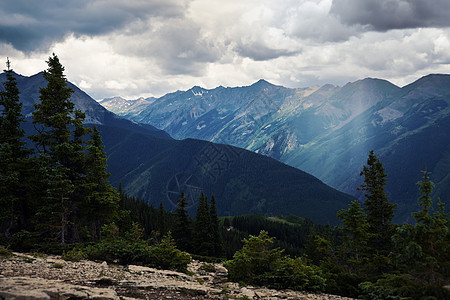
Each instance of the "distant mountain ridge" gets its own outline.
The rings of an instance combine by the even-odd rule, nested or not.
[[[74,91],[71,99],[74,103],[75,107],[86,113],[86,118],[85,123],[98,125],[119,126],[130,128],[147,132],[152,132],[154,135],[167,138],[171,138],[169,134],[150,125],[146,124],[137,124],[119,116],[107,110],[88,95],[76,86],[69,82],[68,84]],[[39,88],[44,87],[46,82],[43,76],[43,71],[29,77],[16,74],[15,75],[20,93],[20,99],[23,104],[22,113],[26,118],[31,118],[34,108],[34,104],[39,103]],[[6,80],[5,73],[0,73],[0,83],[4,82]],[[0,90],[3,90],[3,85],[1,83],[0,85]]]
[[[101,132],[108,159],[108,170],[111,174],[110,180],[116,186],[122,183],[124,191],[157,206],[161,203],[170,211],[174,210],[181,191],[185,192],[189,202],[189,212],[195,214],[198,196],[202,191],[209,196],[214,193],[217,203],[218,215],[238,215],[252,213],[265,213],[270,215],[291,214],[309,218],[316,222],[333,224],[337,223],[336,212],[345,207],[353,198],[326,185],[316,178],[298,169],[286,165],[268,157],[234,147],[197,140],[189,139],[179,141],[172,138],[165,132],[157,129],[151,125],[141,124],[122,118],[108,111],[76,86],[68,84],[74,91],[72,99],[76,106],[86,113],[86,123],[97,125]],[[45,86],[46,82],[41,73],[28,77],[16,75],[20,92],[20,98],[23,104],[23,113],[28,116],[27,121],[24,126],[29,134],[34,130],[30,119],[34,103],[39,102],[39,88]],[[5,74],[1,73],[0,82],[5,82]],[[167,97],[175,97],[182,92],[178,92]],[[112,100],[120,104],[120,98]],[[199,95],[202,90],[195,90]]]
[[[445,203],[450,203],[450,86],[450,74],[431,74],[401,88],[383,79],[366,78],[340,87],[329,85],[299,89],[291,89],[270,84],[263,79],[250,86],[230,88],[219,87],[211,90],[194,87],[190,90],[171,93],[140,106],[120,109],[107,101],[100,102],[105,107],[127,118],[163,129],[177,139],[195,138],[233,145],[267,155],[313,174],[328,184],[342,191],[360,196],[356,189],[361,183],[360,173],[370,150],[374,150],[384,163],[389,179],[388,192],[392,200],[399,204],[399,221],[407,220],[410,212],[415,210],[418,194],[416,183],[421,177],[420,171],[428,168],[436,185],[434,197],[440,197]]]

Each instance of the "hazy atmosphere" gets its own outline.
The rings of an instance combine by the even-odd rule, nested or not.
[[[158,96],[179,89],[187,89],[195,85],[211,88],[219,85],[230,86],[251,84],[261,78],[288,87],[302,87],[327,83],[339,85],[366,77],[384,78],[400,86],[407,84],[428,73],[450,73],[450,1],[446,0],[370,0],[230,1],[195,0],[191,1],[154,0],[150,1],[131,0],[125,1],[116,0],[50,1],[5,0],[0,9],[0,56],[11,59],[14,70],[22,75],[32,75],[45,69],[47,59],[52,52],[57,54],[66,68],[68,79],[97,99],[118,95],[130,98],[141,96]]]

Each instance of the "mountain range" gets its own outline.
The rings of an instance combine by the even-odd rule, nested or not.
[[[202,191],[209,196],[214,194],[217,202],[218,215],[238,215],[250,213],[265,213],[270,215],[283,214],[293,214],[311,219],[316,222],[333,224],[337,222],[336,213],[339,209],[345,208],[353,197],[330,187],[311,175],[266,156],[228,145],[193,139],[176,140],[164,131],[157,129],[151,125],[137,123],[118,116],[110,112],[73,84],[68,84],[74,91],[71,99],[77,107],[86,113],[86,123],[98,126],[101,132],[108,160],[108,170],[111,174],[110,182],[117,187],[121,182],[124,191],[156,206],[162,203],[167,210],[172,211],[176,208],[176,201],[183,190],[188,198],[188,209],[191,214],[195,213],[198,197]],[[33,104],[39,102],[39,88],[46,85],[43,73],[27,77],[16,74],[23,110],[26,120],[24,127],[29,135],[33,131],[32,118]],[[0,82],[6,81],[4,72],[0,77]]]
[[[450,75],[440,74],[431,74],[403,87],[399,87],[385,80],[369,78],[349,83],[341,87],[330,85],[293,89],[274,85],[262,79],[249,86],[227,88],[222,86],[209,90],[196,86],[186,91],[179,91],[156,98],[126,100],[120,97],[105,99],[100,102],[106,108],[128,119],[154,126],[167,132],[176,139],[193,138],[233,145],[269,156],[314,175],[328,185],[357,197],[362,197],[357,188],[363,182],[360,173],[371,149],[381,159],[388,175],[387,193],[392,201],[398,204],[396,222],[407,221],[411,212],[416,210],[419,195],[416,183],[421,179],[421,171],[426,169],[431,172],[431,179],[436,183],[433,198],[440,197],[444,203],[450,203]]]

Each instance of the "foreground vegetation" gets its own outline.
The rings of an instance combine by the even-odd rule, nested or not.
[[[55,54],[48,61],[48,70],[43,73],[49,85],[40,89],[40,100],[33,113],[33,123],[36,133],[28,137],[32,145],[27,145],[21,125],[24,121],[16,82],[8,60],[4,89],[1,93],[0,138],[0,242],[5,247],[0,250],[7,254],[9,249],[58,253],[68,260],[98,259],[125,264],[141,264],[185,272],[192,256],[208,261],[224,260],[229,272],[229,280],[278,288],[330,293],[367,299],[444,299],[450,296],[443,286],[450,284],[450,250],[449,217],[442,202],[434,203],[431,198],[433,184],[427,171],[423,171],[423,180],[418,183],[421,196],[418,202],[420,208],[414,215],[414,224],[397,225],[392,223],[396,206],[390,202],[385,192],[387,176],[381,162],[372,151],[361,173],[365,180],[360,188],[365,198],[362,203],[355,200],[337,214],[342,223],[340,227],[321,226],[300,217],[255,215],[221,218],[217,217],[215,197],[199,196],[196,216],[193,220],[186,211],[186,199],[181,192],[176,213],[168,213],[161,205],[157,208],[125,194],[119,186],[118,192],[108,182],[109,175],[106,171],[106,157],[99,131],[84,125],[84,113],[75,109],[70,99],[72,92],[63,73],[64,69]]]

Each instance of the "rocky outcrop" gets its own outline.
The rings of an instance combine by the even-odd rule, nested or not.
[[[57,256],[39,257],[16,253],[13,257],[0,259],[0,299],[32,300],[37,299],[95,299],[99,300],[120,299],[233,299],[241,298],[258,299],[330,299],[342,300],[347,298],[329,295],[323,295],[285,290],[281,291],[248,286],[243,288],[236,283],[227,282],[227,270],[220,264],[208,264],[193,260],[188,267],[189,274],[134,265],[124,266],[90,261],[68,262]]]
[[[25,299],[29,300],[36,299],[85,299],[108,300],[119,300],[119,297],[114,290],[106,288],[99,288],[79,285],[69,284],[59,280],[48,280],[40,278],[20,277],[4,277],[0,279],[0,298],[7,299]]]

